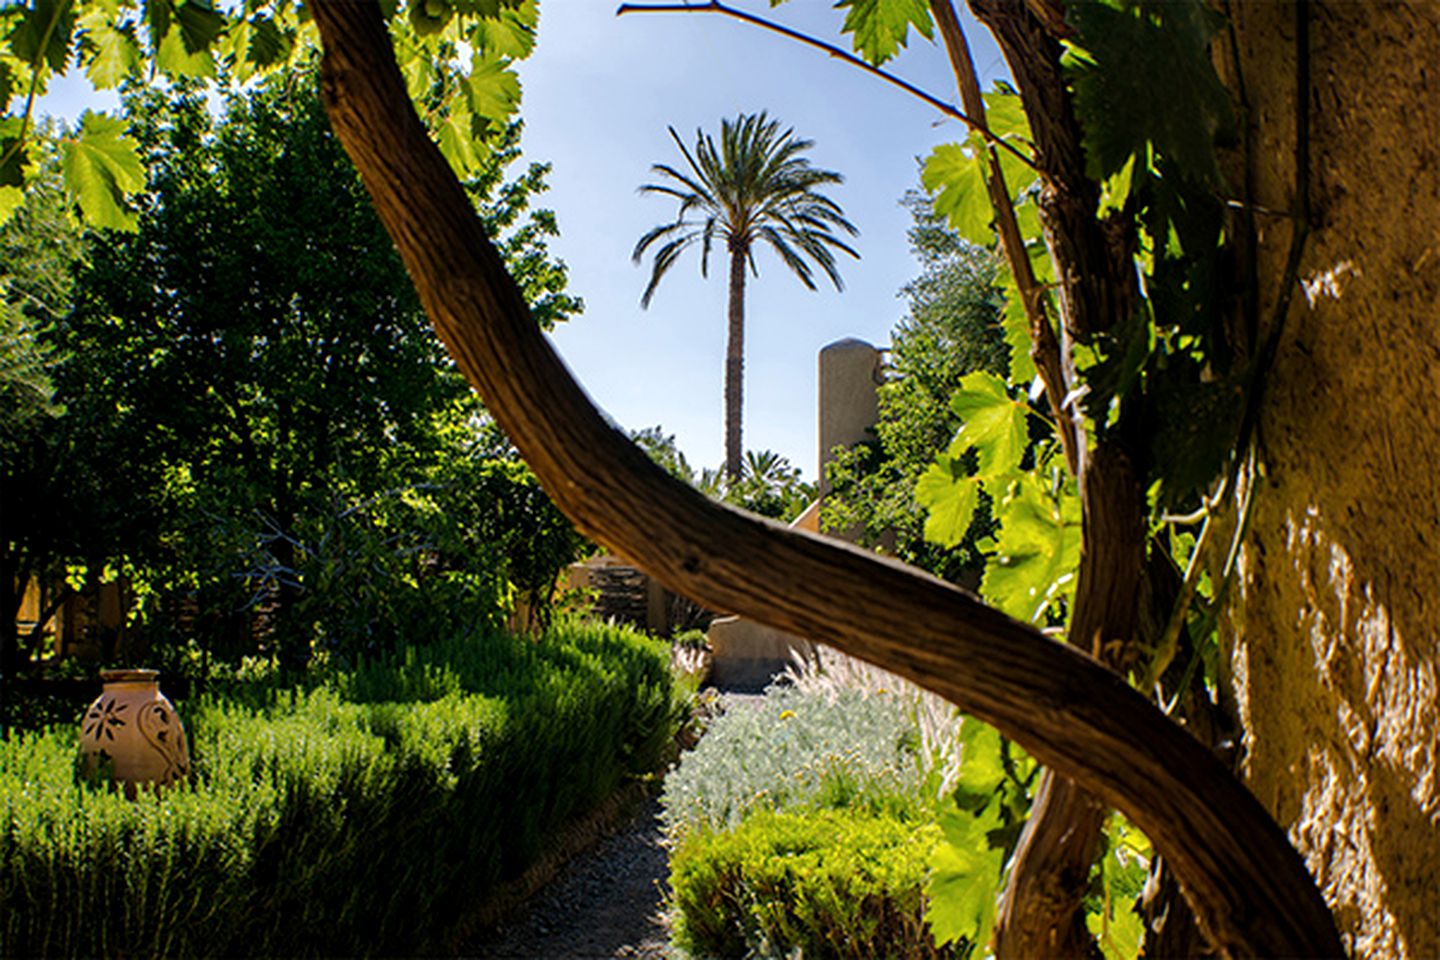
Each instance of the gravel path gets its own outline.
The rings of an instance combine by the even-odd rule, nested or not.
[[[567,864],[559,876],[500,926],[470,943],[462,952],[465,957],[540,960],[594,960],[622,957],[655,960],[668,957],[667,933],[660,916],[666,872],[666,853],[660,845],[659,802],[653,798],[619,830]]]
[[[612,958],[639,958],[657,960],[674,956],[668,949],[668,933],[661,914],[667,875],[667,857],[661,842],[659,799],[652,798],[615,832],[566,864],[556,878],[495,928],[472,939],[461,952],[461,956],[490,960],[605,960]],[[753,708],[764,698],[754,691],[728,691],[723,694],[724,709]]]

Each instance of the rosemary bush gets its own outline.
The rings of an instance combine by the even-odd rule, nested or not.
[[[76,778],[73,728],[19,734],[0,744],[0,956],[362,955],[434,952],[450,946],[478,897],[534,860],[548,835],[615,789],[624,778],[657,770],[683,709],[669,678],[667,647],[623,629],[565,622],[537,642],[498,634],[413,649],[398,662],[374,663],[303,690],[262,686],[190,702],[185,711],[195,758],[195,777],[187,786],[134,802]]]

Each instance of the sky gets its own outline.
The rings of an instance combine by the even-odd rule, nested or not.
[[[697,249],[673,267],[645,311],[639,305],[650,264],[633,265],[630,254],[643,232],[674,217],[674,202],[637,194],[655,162],[684,163],[666,128],[693,144],[697,127],[718,134],[721,119],[764,110],[816,145],[807,155],[816,166],[842,173],[845,183],[826,190],[857,227],[859,260],[840,260],[845,289],[809,291],[767,250],[757,255],[759,274],[747,284],[744,446],[782,453],[814,480],[817,454],[817,356],[824,345],[853,336],[883,347],[906,309],[898,291],[919,271],[905,238],[911,216],[898,202],[907,189],[919,187],[918,162],[936,145],[964,138],[964,128],[900,89],[795,41],[715,13],[617,13],[613,0],[542,0],[537,48],[518,68],[523,84],[524,160],[551,162],[550,189],[537,203],[556,212],[560,231],[550,248],[570,269],[570,291],[584,298],[586,310],[552,333],[557,349],[598,406],[627,430],[659,426],[674,437],[694,468],[718,466],[723,460],[723,372],[726,296],[724,251],[712,254],[709,280],[701,279]],[[850,50],[849,37],[840,35],[844,16],[829,0],[791,0],[772,10],[768,0],[732,0],[732,5]],[[910,46],[885,68],[949,103],[957,98],[943,49],[912,32]],[[115,109],[114,95],[95,95],[82,80],[66,78],[55,84],[39,110],[73,118],[84,108]],[[990,35],[961,11],[983,87],[1007,74]]]
[[[633,13],[617,18],[615,4],[598,0],[543,0],[537,49],[521,66],[526,157],[553,163],[549,192],[538,201],[556,212],[561,234],[551,247],[569,266],[571,290],[585,299],[586,311],[553,333],[557,348],[598,405],[628,430],[658,425],[674,435],[693,467],[722,463],[726,269],[723,250],[712,254],[709,281],[700,277],[698,248],[671,269],[646,310],[638,304],[649,275],[649,262],[634,266],[629,255],[641,234],[675,215],[674,202],[637,194],[655,162],[684,163],[666,130],[670,125],[691,144],[697,127],[718,134],[720,119],[764,110],[815,144],[809,155],[814,165],[842,173],[846,182],[827,191],[859,229],[859,262],[842,257],[843,293],[824,286],[811,293],[771,254],[763,250],[747,290],[744,445],[782,453],[814,479],[817,453],[817,356],[824,345],[851,336],[883,347],[905,308],[897,293],[919,271],[906,237],[911,215],[898,203],[906,189],[919,186],[917,161],[936,145],[964,138],[963,127],[906,93],[810,47],[714,13]],[[737,0],[733,5],[848,49],[850,37],[839,34],[845,13],[826,0],[793,0],[771,11],[768,0]],[[957,99],[943,48],[912,34],[910,47],[885,67],[949,103]],[[1003,62],[988,33],[968,18],[965,24],[983,86],[1004,72]]]

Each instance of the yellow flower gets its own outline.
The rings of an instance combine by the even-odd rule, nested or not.
[[[794,711],[787,709],[780,713],[779,719],[786,720],[793,718],[795,716]]]

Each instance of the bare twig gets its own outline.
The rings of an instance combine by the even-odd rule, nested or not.
[[[961,121],[991,144],[1008,151],[1028,167],[1035,168],[1034,160],[1008,141],[993,134],[985,124],[983,119],[972,112],[964,112],[894,74],[874,66],[849,52],[784,25],[729,6],[716,0],[702,4],[668,3],[645,4],[623,3],[617,10],[617,16],[633,13],[694,13],[701,12],[722,14],[782,35],[818,50],[896,86],[926,103],[945,115]]]

